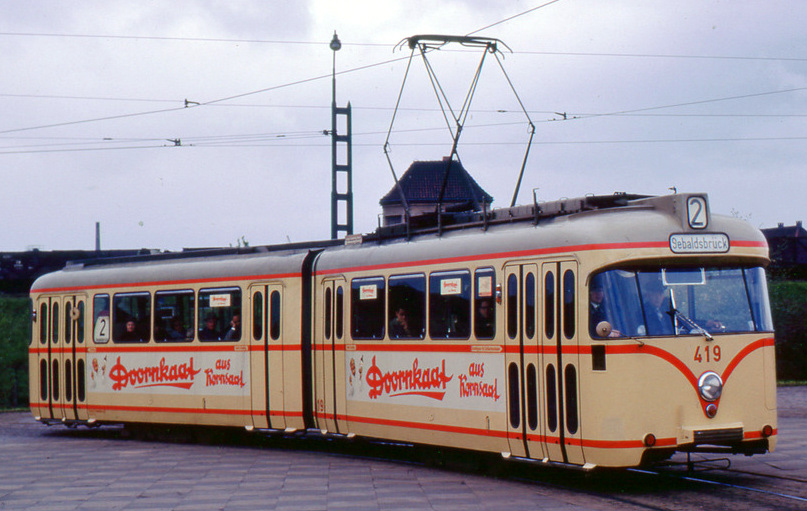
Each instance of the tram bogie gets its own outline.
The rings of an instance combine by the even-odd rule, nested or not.
[[[500,453],[507,457],[592,466],[633,466],[680,451],[761,452],[774,449],[777,432],[772,328],[765,284],[767,246],[760,232],[740,220],[711,214],[706,194],[679,194],[662,197],[624,196],[586,198],[470,215],[465,222],[442,222],[405,233],[387,229],[348,242],[260,248],[227,255],[195,254],[73,266],[41,278],[33,285],[34,325],[30,354],[31,412],[43,422],[185,424],[245,427],[250,430],[305,430]]]

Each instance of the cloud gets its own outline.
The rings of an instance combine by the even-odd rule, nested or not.
[[[382,149],[406,68],[408,50],[392,51],[402,38],[423,33],[466,34],[539,6],[520,2],[331,2],[312,0],[308,2],[200,1],[179,3],[106,1],[71,3],[40,1],[16,3],[0,19],[0,54],[5,72],[0,92],[0,177],[0,211],[4,219],[0,250],[21,250],[32,244],[49,249],[93,248],[94,223],[100,220],[106,248],[225,246],[244,236],[254,245],[329,237],[330,143],[321,132],[330,128],[332,54],[327,44],[335,29],[344,44],[336,56],[338,103],[353,105],[355,226],[366,232],[377,226],[378,200],[393,184]],[[619,191],[660,194],[671,188],[709,192],[715,211],[748,213],[755,224],[766,226],[803,219],[805,143],[806,90],[763,94],[807,87],[802,21],[807,7],[797,2],[742,2],[692,1],[665,3],[560,1],[477,33],[502,39],[515,53],[504,53],[503,65],[537,128],[519,201],[530,202],[533,188],[540,199]],[[527,141],[525,118],[497,64],[487,61],[459,149],[464,164],[501,207],[509,204]],[[413,62],[391,140],[392,156],[399,175],[414,160],[439,158],[449,153],[451,140],[420,59]],[[481,55],[449,46],[430,57],[455,107],[459,107]]]

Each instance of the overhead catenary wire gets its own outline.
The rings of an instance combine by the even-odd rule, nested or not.
[[[202,106],[220,106],[233,100],[324,79],[331,78],[332,74],[324,74],[286,83],[224,97],[204,102],[190,102],[185,98],[183,105],[176,107],[69,121],[17,128],[0,131],[0,135],[10,133],[113,120],[126,118],[175,112],[190,108]],[[569,119],[587,117],[625,115],[633,113],[646,112],[651,110],[693,105],[721,101],[804,90],[806,88],[797,88],[781,91],[776,91],[683,103],[604,113],[584,114],[575,114]],[[92,96],[85,97],[75,96],[18,94],[0,94],[3,97],[38,97],[56,99],[92,99],[108,101],[178,102],[181,100],[131,98],[111,98]],[[676,58],[699,58],[756,59],[760,57],[736,57],[665,55],[576,53],[530,52],[517,52],[515,53],[603,56],[619,56],[659,58],[663,57]],[[337,72],[338,76],[392,63],[406,59],[405,57],[390,59]],[[109,37],[100,35],[38,34],[14,33],[4,32],[0,35],[22,35],[78,37]],[[549,2],[473,32],[474,33],[554,3]],[[235,40],[196,38],[168,38],[154,37],[154,39],[202,40],[218,42],[223,41],[242,41]],[[116,36],[120,38],[148,38],[144,36]],[[782,60],[807,60],[807,59],[778,59]],[[800,116],[800,114],[791,114],[786,116]],[[293,41],[289,44],[303,44]],[[277,43],[281,41],[263,41]],[[327,44],[310,42],[310,44]]]
[[[217,135],[183,135],[183,147],[295,147],[303,145],[298,141],[322,139],[321,131],[309,130],[310,131],[256,133]],[[79,152],[84,149],[75,146],[84,145],[87,151],[96,151],[106,149],[119,149],[115,145],[122,144],[161,142],[159,145],[129,145],[124,148],[130,149],[166,147],[176,147],[162,142],[167,137],[150,137],[146,138],[128,137],[115,138],[79,137],[57,137],[53,140],[68,140],[72,142],[52,142],[39,145],[29,144],[0,146],[0,154],[16,154],[23,153]],[[616,144],[681,143],[714,142],[762,142],[803,140],[807,137],[791,136],[789,137],[731,137],[709,138],[674,138],[595,140],[549,141],[532,142],[536,145],[591,145]],[[470,130],[495,127],[524,126],[522,121],[470,124],[465,127],[466,131]],[[391,133],[401,134],[445,131],[445,126],[421,127],[395,130]],[[501,141],[496,142],[475,140],[472,145],[498,146],[521,145],[521,142]],[[354,138],[389,135],[389,131],[353,132]],[[422,146],[442,145],[436,142],[405,142],[397,141],[396,146]],[[32,137],[14,137],[26,140],[52,140],[46,137]],[[372,146],[380,146],[378,143],[354,143],[357,147]],[[556,122],[551,118],[536,123],[547,123]],[[44,149],[68,145],[66,149]],[[320,146],[320,144],[307,144],[307,146]],[[1,141],[9,137],[0,137]],[[103,147],[94,147],[101,143]]]
[[[559,2],[561,0],[552,0],[541,5],[531,8],[519,13],[480,28],[466,34],[466,36],[470,36],[499,25],[533,12],[546,7],[552,4]]]
[[[791,136],[789,137],[734,137],[712,138],[646,139],[594,140],[540,141],[532,141],[533,145],[545,146],[562,145],[619,145],[642,144],[681,144],[704,143],[730,143],[734,142],[751,143],[806,141],[807,136]],[[294,143],[287,140],[278,139],[273,141],[266,141],[259,143],[252,141],[241,143],[236,141],[226,142],[209,142],[184,144],[180,147],[192,147],[197,149],[212,148],[284,148],[289,149],[313,147],[327,148],[331,146],[328,142],[314,143]],[[164,142],[163,144],[104,147],[4,150],[0,147],[0,155],[13,154],[26,154],[74,152],[89,152],[123,150],[162,149],[175,146]],[[486,142],[473,142],[474,146],[494,147],[499,146],[522,146],[524,142],[504,141],[490,141]],[[396,146],[409,147],[438,147],[446,144],[438,142],[396,142]],[[378,143],[354,143],[354,147],[378,147]]]
[[[197,37],[96,34],[47,33],[43,32],[7,32],[0,32],[0,37],[40,37],[63,38],[107,39],[168,41],[185,42],[234,43],[250,43],[276,45],[311,46],[328,46],[329,42],[319,41],[273,40],[259,39],[219,38]],[[762,61],[807,62],[807,57],[762,56],[740,55],[700,55],[645,53],[585,52],[553,51],[523,50],[515,50],[513,54],[561,56],[635,58],[703,59],[708,60],[737,60]],[[512,20],[557,2],[561,0],[554,0],[522,12],[468,33],[465,35],[472,35]],[[394,42],[382,43],[358,42],[343,42],[343,47],[369,47],[388,48],[394,45]],[[464,52],[469,50],[463,49],[445,49],[450,52]]]
[[[244,97],[250,96],[319,80],[332,78],[332,74],[325,74],[260,89],[203,102],[196,103],[189,105],[185,99],[183,106],[171,108],[128,113],[124,114],[56,123],[4,130],[0,131],[0,135],[10,133],[65,126],[97,122],[141,116],[180,111],[191,108],[197,108],[216,104]],[[396,62],[405,58],[401,57],[357,67],[335,73],[341,75],[359,71]]]
[[[202,106],[253,107],[270,107],[262,105],[232,105],[232,100],[331,77],[330,73],[216,99],[187,106],[187,99],[182,106],[138,112],[25,127],[0,131],[0,135],[40,129],[120,119],[139,116],[169,113]],[[788,113],[784,114],[649,114],[650,111],[678,107],[806,90],[807,88],[796,88],[780,91],[774,91],[681,103],[601,113],[570,113],[566,120],[576,120],[595,117],[612,116],[642,116],[721,117],[803,117],[807,114]],[[33,32],[0,32],[0,36],[9,37],[65,37],[88,38],[171,40],[192,42],[289,44],[294,45],[328,45],[325,41],[284,41],[280,40],[150,36],[95,34],[68,34]],[[525,54],[600,57],[669,58],[807,61],[807,59],[743,56],[686,55],[625,53],[601,53],[521,51],[515,53]],[[105,101],[176,102],[168,99],[122,98],[111,97],[20,94],[0,94],[3,97],[37,97],[55,99],[89,99]],[[520,17],[560,1],[553,0],[490,24],[469,33],[474,34]],[[341,75],[391,63],[402,59],[392,59],[338,72]],[[372,43],[349,43],[355,46],[389,46],[385,44]],[[296,108],[326,108],[328,107],[300,106]],[[536,113],[548,113],[548,111],[539,111]],[[429,109],[417,109],[423,111]]]

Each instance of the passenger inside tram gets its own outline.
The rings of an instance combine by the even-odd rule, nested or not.
[[[131,342],[140,340],[140,336],[137,331],[137,327],[134,320],[130,319],[125,323],[125,329],[122,333],[119,340],[125,342]]]
[[[230,322],[230,328],[226,333],[224,339],[229,341],[240,340],[241,336],[241,320],[239,314],[234,314]]]
[[[493,337],[495,329],[495,310],[491,299],[483,299],[479,301],[476,318],[475,329],[475,333],[478,338],[486,339]]]
[[[171,320],[171,327],[168,333],[168,339],[175,340],[185,340],[189,338],[192,339],[192,330],[189,332],[183,325],[181,318],[175,315]]]
[[[390,338],[410,338],[415,336],[413,329],[410,327],[409,314],[404,307],[398,307],[395,311],[395,317],[390,321],[389,332]]]
[[[206,316],[205,321],[205,327],[201,330],[199,334],[199,339],[205,341],[215,340],[219,340],[221,337],[216,327],[218,321],[216,316],[211,313]]]

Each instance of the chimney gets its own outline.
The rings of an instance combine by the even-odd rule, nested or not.
[[[95,250],[96,252],[100,252],[101,248],[100,227],[100,222],[96,222],[95,231],[96,231],[95,238]]]

